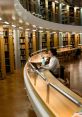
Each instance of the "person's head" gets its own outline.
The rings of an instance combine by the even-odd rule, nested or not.
[[[48,52],[50,57],[55,56],[57,55],[57,51],[56,48],[50,48],[50,50]]]

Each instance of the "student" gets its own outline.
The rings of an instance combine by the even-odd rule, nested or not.
[[[51,48],[48,52],[50,59],[49,64],[42,66],[40,67],[44,69],[50,70],[50,71],[57,79],[59,76],[59,70],[60,64],[59,66],[59,61],[56,56],[57,54],[57,50],[55,48]]]

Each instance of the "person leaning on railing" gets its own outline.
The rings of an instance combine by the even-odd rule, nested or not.
[[[57,52],[56,48],[51,48],[48,52],[50,59],[49,64],[45,65],[41,65],[43,66],[39,67],[45,69],[50,70],[50,71],[57,79],[59,76],[59,70],[60,66],[59,61],[56,56],[57,56]]]

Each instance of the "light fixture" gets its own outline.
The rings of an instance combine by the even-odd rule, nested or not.
[[[19,29],[23,29],[23,27],[19,27]]]
[[[20,19],[19,18],[19,23],[23,23],[24,22]]]
[[[26,29],[28,31],[31,29]]]
[[[72,34],[75,34],[75,32],[72,32]]]
[[[44,32],[41,30],[39,30],[39,32]]]
[[[6,21],[4,23],[8,25],[10,23]]]
[[[17,26],[13,25],[11,26],[15,28]]]
[[[43,27],[38,27],[41,29],[43,29]]]
[[[16,20],[15,16],[13,14],[12,19],[15,20]]]
[[[33,30],[31,31],[35,31],[37,30]]]
[[[55,0],[55,3],[60,3],[56,0]]]
[[[55,31],[52,33],[57,33]]]
[[[0,31],[0,35],[3,35],[3,31]]]
[[[26,21],[26,25],[29,25],[28,21],[27,23]]]
[[[2,20],[1,16],[0,18],[0,22]]]
[[[35,28],[36,28],[36,25],[31,25]]]

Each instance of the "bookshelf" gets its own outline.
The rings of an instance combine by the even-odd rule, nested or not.
[[[25,31],[22,31],[21,29],[20,34],[20,38],[19,36],[20,42],[19,40],[20,44],[20,56],[21,66],[24,66],[26,62],[26,51],[25,38]]]
[[[71,44],[74,49],[75,46],[75,34],[71,34],[70,44]]]
[[[75,23],[76,25],[80,25],[80,8],[76,7],[74,9],[75,14],[74,18],[75,16]]]
[[[32,36],[32,31],[28,31],[28,45],[29,53],[29,57],[33,52],[33,42],[32,38],[33,34]]]
[[[54,47],[58,48],[59,46],[59,37],[58,32],[54,32]]]
[[[78,45],[80,42],[80,34],[76,33],[75,36],[75,47],[78,47]]]
[[[75,7],[71,6],[69,8],[69,20],[70,24],[75,24],[74,17],[74,8]]]
[[[67,44],[68,46],[68,33],[63,33],[63,45],[65,48]]]
[[[46,8],[45,4],[46,6],[45,0],[40,0],[40,4],[39,9],[40,9],[39,11],[40,13],[39,14],[43,17],[41,18],[46,19]]]
[[[5,48],[4,47],[5,45],[4,44],[3,31],[3,27],[1,25],[0,30],[0,79],[4,79],[6,77],[6,73],[5,62],[5,55],[4,50]]]
[[[13,30],[9,28],[9,53],[10,65],[10,72],[13,73],[15,68],[15,61],[14,48],[14,41],[13,34]]]
[[[55,22],[57,22],[58,24],[59,20],[59,3],[55,3]]]
[[[47,34],[44,30],[44,32],[42,32],[42,49],[47,48]]]
[[[52,1],[48,1],[48,20],[50,21],[54,20],[52,18],[53,13],[52,15]]]
[[[68,14],[67,5],[62,3],[61,6],[61,23],[63,24],[67,24],[68,22]]]
[[[3,31],[4,40],[4,44],[5,50],[4,49],[5,55],[5,61],[6,71],[7,73],[10,72],[10,64],[9,51],[9,28],[4,28]]]
[[[13,73],[14,71],[14,65],[15,67],[14,60],[15,62],[14,57],[14,48],[13,37],[13,33],[12,29],[7,28],[9,27],[4,27],[3,30],[4,46],[5,60],[6,72],[9,73],[9,72]]]
[[[54,47],[54,32],[51,32],[50,35],[50,47]]]
[[[81,7],[77,7],[71,4],[72,5],[64,4],[66,3],[62,0],[61,1],[57,0],[20,0],[20,1],[24,8],[31,12],[32,13],[36,16],[40,18],[44,18],[43,19],[59,23],[65,24],[80,25],[81,25],[81,15],[80,17],[81,13]]]
[[[25,31],[25,39],[26,51],[26,60],[28,60],[29,54],[28,41],[28,31]]]
[[[33,30],[32,33],[32,38],[33,42],[32,40],[33,44],[33,52],[36,52],[37,49],[36,44],[37,37],[36,34],[36,30]]]

